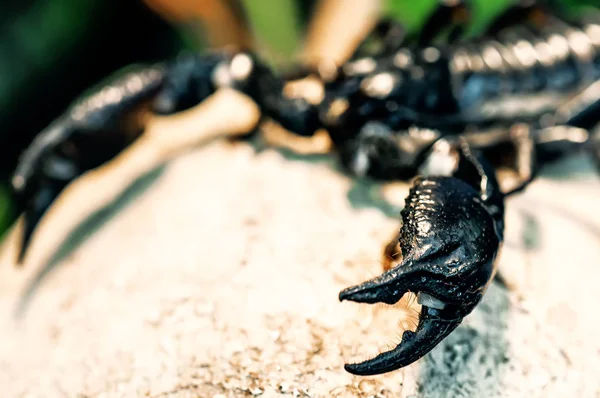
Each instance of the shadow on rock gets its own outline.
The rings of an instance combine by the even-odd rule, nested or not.
[[[392,204],[384,198],[381,191],[382,187],[382,183],[366,178],[358,178],[348,175],[347,171],[343,169],[335,152],[324,154],[301,154],[287,148],[275,147],[268,146],[259,135],[245,139],[245,142],[249,144],[257,154],[267,150],[273,150],[283,156],[286,160],[296,162],[303,162],[315,164],[323,164],[335,171],[352,179],[352,185],[347,195],[347,197],[352,207],[357,210],[370,208],[379,210],[387,217],[398,219],[402,208]]]
[[[540,177],[545,177],[554,180],[566,180],[587,179],[594,175],[598,175],[598,170],[592,158],[584,154],[576,154],[564,157],[559,160],[549,163],[543,166],[540,172]]]
[[[503,372],[509,360],[508,356],[506,330],[510,304],[508,297],[508,291],[498,281],[493,281],[481,303],[457,329],[428,355],[421,362],[418,391],[420,397],[474,397],[478,396],[493,397],[501,395],[502,378]]]
[[[347,195],[349,201],[353,209],[362,209],[373,208],[379,210],[387,217],[395,219],[399,219],[402,208],[393,204],[386,200],[382,194],[382,184],[372,180],[364,179],[355,179],[351,188]]]
[[[75,250],[85,243],[86,241],[124,209],[132,202],[146,191],[157,181],[164,171],[165,167],[161,166],[140,177],[117,197],[107,205],[97,210],[90,215],[71,231],[69,235],[50,257],[48,261],[43,265],[26,287],[21,295],[14,315],[18,318],[23,317],[30,302],[46,277],[60,265],[62,261],[66,258]]]

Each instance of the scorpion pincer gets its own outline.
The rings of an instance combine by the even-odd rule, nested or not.
[[[394,349],[362,363],[345,365],[346,371],[358,375],[372,375],[393,371],[408,365],[422,357],[430,351],[458,326],[461,322],[478,304],[495,274],[495,261],[503,238],[504,220],[504,196],[501,192],[493,171],[483,158],[472,152],[467,143],[462,140],[452,143],[445,140],[438,142],[432,151],[445,151],[444,155],[456,159],[454,169],[447,175],[425,176],[417,178],[406,200],[405,207],[401,214],[402,222],[398,242],[401,252],[401,263],[379,276],[362,284],[343,290],[339,295],[340,300],[347,300],[362,303],[397,303],[407,291],[417,293],[422,308],[416,331],[404,331],[401,343]]]

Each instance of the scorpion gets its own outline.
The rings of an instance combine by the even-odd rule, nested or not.
[[[374,375],[398,370],[420,359],[447,337],[478,304],[497,273],[496,262],[503,242],[505,198],[526,188],[543,165],[575,151],[586,151],[597,161],[600,157],[599,133],[600,93],[600,15],[592,12],[572,18],[562,18],[555,7],[535,0],[512,3],[474,39],[463,34],[470,19],[470,7],[463,1],[442,1],[429,17],[421,34],[409,36],[400,22],[382,18],[347,61],[330,70],[302,66],[285,76],[277,74],[250,49],[184,53],[170,61],[147,66],[115,79],[77,102],[37,136],[22,155],[12,178],[12,186],[25,221],[17,260],[21,263],[37,225],[64,189],[83,174],[110,161],[144,133],[144,125],[131,127],[130,118],[142,105],[159,115],[172,115],[201,103],[223,87],[243,93],[254,101],[263,115],[298,136],[312,137],[319,128],[327,130],[342,168],[351,175],[382,181],[413,181],[401,215],[400,233],[383,249],[389,260],[380,276],[339,292],[339,301],[396,304],[408,291],[417,294],[421,309],[416,330],[405,330],[398,346],[362,363],[345,364],[345,370],[356,375]],[[323,98],[315,102],[304,96],[290,96],[285,89],[286,83],[316,76],[324,88]],[[514,178],[500,178],[500,169],[510,169]]]

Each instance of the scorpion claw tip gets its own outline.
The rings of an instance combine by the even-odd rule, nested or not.
[[[21,265],[23,264],[26,252],[26,247],[25,245],[21,245],[18,252],[16,261],[16,265],[20,266]]]
[[[350,373],[353,374],[357,375],[357,369],[356,369],[358,364],[351,363],[353,364],[344,364],[344,370],[345,370]]]
[[[346,301],[363,302],[367,299],[368,293],[364,291],[363,285],[358,285],[356,286],[347,288],[343,290],[339,293],[339,301]]]
[[[359,363],[345,364],[344,369],[350,373],[356,375],[364,376],[381,374],[397,370],[410,364],[416,361],[428,353],[456,328],[460,323],[462,318],[447,320],[444,313],[438,310],[430,308],[424,306],[419,321],[416,331],[407,330],[403,333],[402,340],[395,348],[390,351],[384,352],[373,358]]]
[[[21,265],[23,263],[32,239],[32,237],[39,222],[43,213],[41,214],[32,214],[32,212],[25,211],[24,216],[23,228],[22,232],[20,245],[18,251],[17,259],[16,261],[17,265]]]
[[[46,213],[66,184],[48,184],[42,187],[29,196],[25,196],[19,200],[24,203],[23,212],[23,222],[20,245],[17,257],[17,265],[22,264],[25,257],[31,244],[33,236]]]
[[[339,293],[339,301],[351,301],[359,303],[367,303],[371,304],[381,302],[389,304],[394,304],[399,301],[402,295],[406,292],[391,288],[386,274],[382,275],[382,276],[355,286],[345,289]]]
[[[402,263],[402,265],[395,267],[380,275],[372,279],[355,286],[344,289],[339,293],[339,301],[349,301],[372,304],[377,303],[395,304],[409,291],[416,291],[420,290],[421,285],[420,281],[417,277],[418,269],[412,261],[409,260]]]

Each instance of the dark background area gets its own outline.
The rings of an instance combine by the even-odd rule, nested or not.
[[[100,80],[110,73],[128,64],[158,60],[171,56],[182,44],[175,30],[142,3],[134,1],[73,1],[5,0],[0,7],[0,85],[1,89],[0,126],[0,146],[2,150],[0,161],[0,172],[4,178],[11,172],[20,151],[31,139],[67,107],[69,103],[90,85]]]

